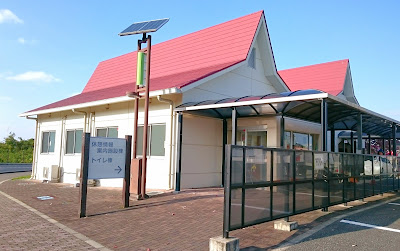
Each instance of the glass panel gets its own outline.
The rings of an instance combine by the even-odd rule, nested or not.
[[[296,151],[296,156],[295,160],[296,164],[296,180],[312,179],[312,168],[313,170],[312,163],[312,152],[308,152]]]
[[[74,149],[74,131],[67,131],[67,136],[66,149],[66,153],[68,154],[72,154]]]
[[[82,140],[83,130],[76,130],[75,133],[75,147],[74,152],[77,153],[81,153],[82,144]]]
[[[267,131],[247,131],[247,146],[258,146],[267,147]]]
[[[232,185],[237,184],[237,185],[241,185],[243,180],[243,149],[241,148],[234,148],[233,146],[232,151],[232,164],[231,179],[232,177],[231,183]]]
[[[106,137],[107,135],[107,129],[105,128],[101,128],[103,129],[97,129],[97,132],[96,133],[97,137]]]
[[[116,127],[110,127],[112,128],[108,128],[108,133],[107,137],[112,138],[118,138],[118,128]]]
[[[355,178],[356,192],[356,199],[360,199],[365,197],[364,190],[364,177],[357,177],[359,178]],[[360,157],[362,157],[361,155]]]
[[[245,189],[245,224],[250,224],[257,221],[262,220],[270,220],[270,187],[262,187],[264,188]]]
[[[315,208],[319,208],[328,206],[328,183],[325,181],[315,181],[314,184],[314,206]]]
[[[354,194],[355,190],[355,186],[354,179],[352,178],[346,178],[348,179],[344,179],[344,187],[345,201],[351,201],[355,199]]]
[[[373,188],[375,183],[375,179],[374,181],[373,176],[366,176],[364,177],[365,181],[365,197],[368,197],[373,195]]]
[[[242,189],[232,189],[231,194],[231,210],[230,227],[233,228],[239,227],[241,226],[242,210]]]
[[[293,149],[298,150],[308,150],[308,146],[309,144],[308,139],[308,134],[297,133],[293,133]]]
[[[308,148],[309,150],[313,150],[313,138],[310,134],[309,137],[309,143]]]
[[[152,125],[151,130],[151,139],[150,148],[151,152],[150,155],[153,156],[164,156],[165,154],[165,132],[166,128],[165,124],[161,125]]]
[[[293,162],[294,164],[293,156],[294,156],[292,151],[284,151],[274,150],[273,153],[274,154],[273,161],[273,181],[276,182],[289,181],[293,181]]]
[[[344,154],[343,157],[343,164],[344,176],[347,177],[353,176],[354,170],[354,155],[352,154]]]
[[[361,155],[355,155],[355,161],[354,172],[354,176],[363,176],[364,174],[364,161],[363,163],[364,157]]]
[[[367,176],[372,176],[373,172],[372,174],[373,156],[364,156],[364,174]]]
[[[333,204],[339,203],[343,201],[343,179],[337,179],[335,180],[330,180],[329,184],[330,188],[330,203]]]
[[[273,189],[273,204],[272,208],[273,212],[273,217],[276,218],[287,216],[293,212],[293,185],[280,185],[278,186],[274,186]]]
[[[295,207],[296,212],[302,211],[305,210],[312,209],[312,184],[310,183],[306,183],[302,184],[296,184],[296,209]]]
[[[317,151],[319,150],[318,147],[319,135],[315,134],[311,134],[313,140],[312,141],[312,149],[309,150]]]
[[[267,153],[270,153],[269,152],[263,149],[246,149],[246,157],[245,178],[246,183],[255,184],[253,183],[265,182],[270,181],[270,175],[269,170],[267,167],[267,162],[269,158],[267,158]]]
[[[42,148],[41,152],[44,153],[48,153],[49,139],[49,132],[43,132],[42,139]]]
[[[328,154],[326,153],[314,153],[314,178],[317,179],[327,179],[328,177]]]
[[[49,152],[54,152],[55,144],[55,132],[53,131],[54,132],[49,132]]]
[[[329,173],[331,178],[342,177],[343,175],[343,171],[341,163],[341,154],[337,153],[329,153]]]
[[[291,141],[291,132],[287,131],[285,131],[284,144],[284,148],[289,149],[291,149],[292,144]]]

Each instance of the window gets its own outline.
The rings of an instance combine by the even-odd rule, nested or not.
[[[291,139],[291,132],[289,131],[285,131],[284,140],[284,144],[283,148],[287,149],[291,149],[292,142]]]
[[[148,132],[147,139],[148,145],[147,152],[147,156],[164,156],[165,154],[165,149],[164,145],[165,141],[165,132],[166,128],[165,124],[154,124],[148,126]],[[143,147],[143,126],[138,126],[137,148],[137,155],[142,155]]]
[[[43,132],[42,137],[42,144],[41,153],[52,153],[54,152],[55,142],[55,131],[49,131],[47,132]]]
[[[82,142],[82,138],[83,130],[81,129],[78,129],[74,130],[67,130],[66,152],[66,154],[82,153],[81,152]]]
[[[309,136],[308,134],[298,133],[293,133],[293,149],[298,150],[308,150],[309,148]]]
[[[98,128],[96,129],[96,133],[97,137],[105,137],[114,138],[118,138],[118,127],[108,127],[106,128]]]

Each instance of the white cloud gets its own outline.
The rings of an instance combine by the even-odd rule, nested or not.
[[[8,23],[6,22],[13,23],[23,23],[23,20],[22,20],[11,11],[7,9],[0,9],[0,23]]]
[[[18,40],[17,40],[19,43],[24,44],[27,42],[24,38],[20,37],[22,38],[18,38]]]
[[[22,81],[29,81],[44,82],[48,83],[53,82],[57,82],[62,81],[50,74],[40,71],[29,71],[24,73],[13,76],[6,77],[7,80]]]
[[[0,102],[7,102],[12,100],[12,98],[10,97],[4,96],[0,96]]]
[[[17,39],[17,42],[24,45],[25,44],[33,45],[37,43],[38,41],[39,40],[31,39],[33,40],[28,40],[22,37],[21,37]]]

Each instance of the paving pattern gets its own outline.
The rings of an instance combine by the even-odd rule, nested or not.
[[[0,192],[0,250],[98,250],[79,239],[44,219],[8,198]]]
[[[96,187],[89,187],[88,192],[87,213],[88,217],[80,219],[78,215],[79,203],[79,189],[66,184],[46,184],[36,181],[23,180],[25,181],[8,181],[0,185],[0,190],[27,204],[61,223],[112,250],[152,250],[208,250],[209,238],[222,235],[223,190],[218,188],[200,189],[187,190],[178,194],[170,193],[161,194],[142,201],[130,201],[130,208],[122,209],[122,201],[121,188],[108,189]],[[273,229],[273,222],[266,223],[230,232],[231,236],[239,237],[241,250],[268,250],[276,247],[290,239],[305,232],[344,210],[353,210],[346,207],[336,206],[330,208],[328,213],[318,210],[292,217],[291,220],[298,221],[300,229],[290,232],[284,232]],[[26,213],[23,209],[17,214],[13,214],[12,209],[4,212],[0,216],[11,215],[5,217],[18,222],[25,222],[29,217],[22,216]],[[55,199],[42,201],[38,200],[37,196],[51,196]],[[28,227],[35,229],[44,223],[39,220]],[[47,243],[38,237],[33,240],[29,243]],[[64,240],[56,236],[49,235],[46,240],[57,239]],[[3,207],[10,208],[15,206],[9,202]],[[11,228],[13,222],[1,222]],[[83,249],[90,248],[79,244],[79,248]],[[61,242],[55,246],[66,247]],[[14,242],[22,242],[18,236]],[[45,226],[38,231],[46,231]],[[75,244],[82,243],[74,240]],[[71,239],[66,235],[65,239]]]

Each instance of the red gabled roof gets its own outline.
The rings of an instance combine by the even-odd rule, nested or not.
[[[249,51],[259,23],[264,11],[260,11],[233,20],[158,44],[152,46],[151,63],[151,82],[150,91],[172,88],[181,88],[208,76],[241,62],[245,60]],[[93,74],[89,80],[81,94],[35,109],[29,112],[106,99],[124,96],[127,91],[134,91],[136,79],[136,52],[132,52],[99,63]]]
[[[311,89],[315,89],[323,91],[336,96],[343,91],[349,60],[345,59],[346,60],[342,60],[319,64],[307,66],[284,70],[278,71],[278,73],[287,85],[291,91]]]

